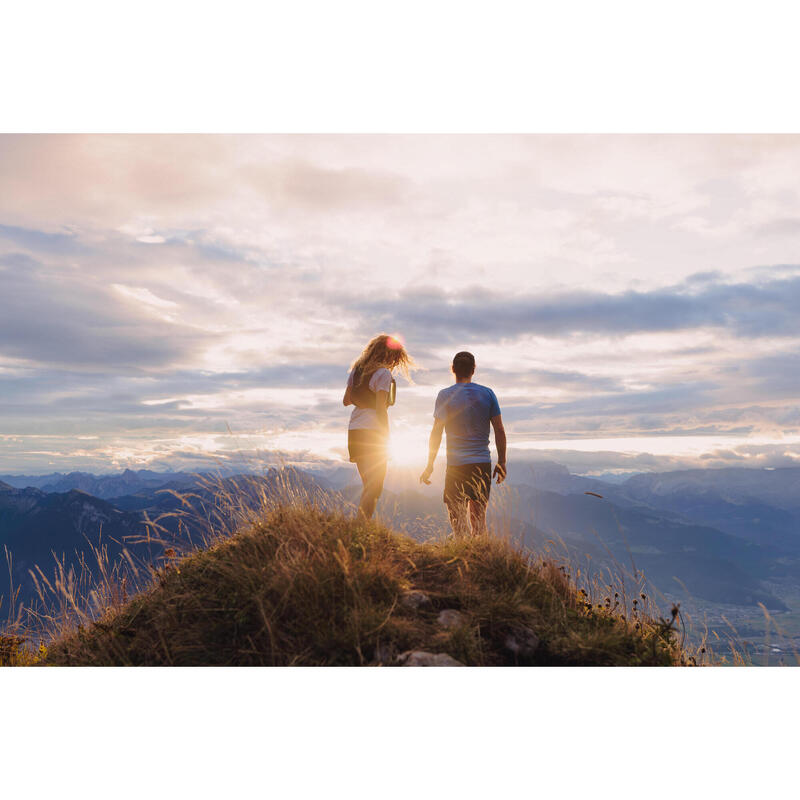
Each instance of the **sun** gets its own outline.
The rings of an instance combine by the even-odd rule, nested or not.
[[[401,466],[414,466],[418,465],[423,469],[427,459],[427,445],[428,433],[422,428],[402,428],[392,432],[389,445],[389,455],[391,463]]]

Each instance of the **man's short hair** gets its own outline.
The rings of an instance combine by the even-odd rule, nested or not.
[[[457,378],[466,378],[471,377],[475,370],[475,359],[472,353],[465,351],[460,351],[453,357],[452,370]]]

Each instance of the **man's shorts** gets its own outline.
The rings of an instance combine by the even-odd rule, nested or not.
[[[387,460],[387,437],[383,432],[372,429],[357,429],[348,431],[348,439],[349,461],[355,463],[361,460],[383,461]]]
[[[452,466],[447,466],[443,499],[446,504],[462,502],[468,499],[484,503],[488,502],[491,486],[491,462]]]

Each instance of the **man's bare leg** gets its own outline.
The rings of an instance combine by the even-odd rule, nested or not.
[[[457,538],[461,538],[469,534],[467,508],[465,500],[460,500],[448,503],[447,507],[453,534]]]
[[[487,530],[486,519],[487,503],[482,500],[476,500],[470,499],[468,502],[469,512],[472,534],[474,536],[485,534]]]

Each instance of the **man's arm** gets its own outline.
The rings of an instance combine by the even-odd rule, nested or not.
[[[498,484],[503,482],[507,474],[506,462],[507,440],[502,420],[502,416],[499,414],[491,418],[491,423],[494,431],[495,443],[498,455],[498,461],[495,467],[493,474],[497,479]]]
[[[429,440],[429,450],[427,466],[420,477],[420,482],[430,485],[430,478],[432,474],[434,463],[440,447],[444,428],[444,421],[440,419],[435,419],[431,432]]]

